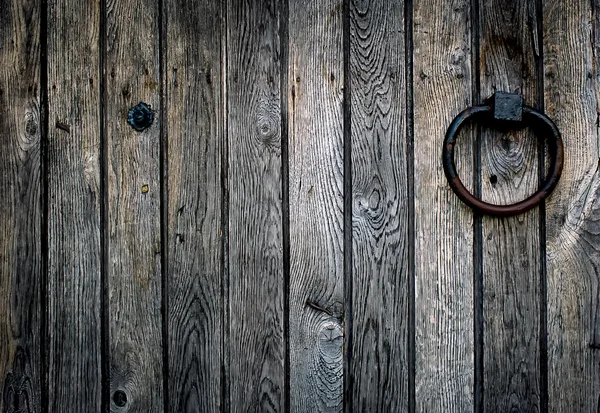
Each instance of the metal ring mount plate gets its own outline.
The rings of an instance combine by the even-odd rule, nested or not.
[[[475,211],[489,215],[504,217],[517,215],[526,212],[539,205],[542,200],[549,196],[558,183],[562,171],[564,159],[563,144],[560,133],[553,121],[544,114],[530,107],[522,105],[522,96],[503,92],[496,92],[484,105],[469,107],[456,116],[447,130],[443,146],[442,161],[445,175],[453,191],[461,200]],[[457,173],[454,158],[454,150],[457,136],[462,126],[470,120],[482,122],[486,125],[490,124],[494,126],[516,125],[520,128],[527,126],[532,127],[537,136],[547,138],[551,161],[548,175],[546,179],[541,185],[539,190],[525,200],[509,205],[496,205],[485,202],[471,194],[464,186]]]

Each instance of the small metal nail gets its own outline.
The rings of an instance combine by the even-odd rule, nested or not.
[[[68,133],[70,133],[70,125],[57,121],[56,120],[56,125],[55,123],[56,128],[64,131]]]
[[[329,310],[322,307],[312,302],[307,300],[306,303],[306,305],[318,311],[323,312],[329,315],[329,316],[333,316],[333,313]]]

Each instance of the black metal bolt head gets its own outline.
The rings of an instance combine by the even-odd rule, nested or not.
[[[497,91],[487,100],[493,105],[494,111],[494,119],[500,121],[509,121],[520,122],[522,121],[523,105],[523,97],[518,94]]]
[[[142,131],[150,127],[154,119],[154,115],[149,104],[141,102],[135,106],[131,108],[128,113],[128,123],[137,131]]]

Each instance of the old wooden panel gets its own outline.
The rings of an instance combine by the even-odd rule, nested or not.
[[[484,412],[509,411],[523,412],[541,410],[540,365],[540,226],[539,209],[521,215],[504,219],[484,217],[482,226],[483,256],[484,371],[483,376],[484,398]],[[480,1],[480,99],[489,96],[496,90],[520,92],[529,106],[536,106],[536,64],[540,51],[535,3],[526,0],[510,2],[498,1]],[[481,182],[483,199],[494,204],[508,204],[524,199],[538,189],[538,161],[537,140],[530,131],[511,131],[507,133],[483,128],[481,132]]]
[[[134,1],[0,0],[0,412],[15,412],[381,411],[416,412],[598,412],[600,389],[600,217],[599,106],[600,0],[489,0],[320,0]],[[463,109],[498,90],[523,93],[527,104],[545,109],[564,133],[566,161],[563,179],[544,207],[514,218],[499,219],[473,214],[452,192],[441,170],[441,143],[450,120]],[[506,204],[525,198],[539,186],[541,147],[531,131],[492,131],[485,125],[464,130],[458,140],[457,165],[465,185],[491,203]],[[150,129],[135,132],[127,123],[127,110],[142,100],[153,108],[155,119]]]
[[[163,126],[168,142],[168,182],[163,183],[168,187],[168,229],[165,235],[168,249],[167,307],[168,321],[167,351],[169,372],[168,391],[169,411],[186,412],[212,412],[221,410],[223,323],[223,293],[222,274],[224,270],[223,243],[224,232],[222,217],[222,174],[227,173],[222,166],[224,143],[223,125],[222,58],[222,12],[219,2],[179,0],[164,2],[166,26],[164,75],[166,79]]]
[[[281,1],[231,0],[228,4],[227,62],[229,173],[229,223],[230,359],[230,402],[232,411],[285,412],[285,365],[283,242],[280,74],[280,45],[279,32]]]
[[[442,141],[447,127],[455,115],[471,103],[471,73],[470,2],[465,0],[447,1],[415,0],[413,29],[414,35],[414,182],[415,216],[415,384],[416,412],[465,412],[473,410],[474,402],[473,263],[473,214],[452,192],[448,185],[441,166]],[[465,132],[461,136],[456,157],[457,167],[466,185],[472,187],[473,134]]]
[[[565,162],[563,174],[559,185],[547,203],[548,325],[548,363],[549,412],[574,411],[588,413],[599,412],[600,376],[600,205],[599,136],[598,132],[599,78],[598,66],[600,9],[598,1],[547,1],[544,5],[544,77],[546,113],[554,119],[562,133],[565,147]]]
[[[128,109],[140,102],[144,102],[154,109],[160,108],[158,2],[151,0],[106,1],[106,55],[105,60],[106,86],[106,102],[105,107],[107,167],[107,221],[105,225],[108,247],[108,264],[107,268],[109,329],[109,366],[111,411],[155,412],[163,410],[161,324],[161,255],[160,216],[160,112],[150,128],[142,132],[135,131],[127,122]]]
[[[343,89],[344,85],[343,60],[343,5],[341,0],[312,1],[289,0],[289,86],[288,94],[289,128],[290,293],[289,336],[290,366],[290,398],[292,411],[341,411],[343,398],[343,353],[344,329],[342,323],[344,315],[343,232]]]
[[[351,401],[354,411],[408,411],[408,336],[409,268],[408,263],[409,235],[406,122],[405,44],[404,39],[404,3],[390,1],[352,1],[350,12],[350,78],[352,126],[352,247],[352,348],[350,358],[350,373],[352,377]]]
[[[43,206],[42,201],[41,147],[40,78],[40,9],[37,3],[31,1],[1,0],[0,5],[0,192],[0,283],[0,412],[40,412],[42,403],[41,306],[41,294],[43,287],[41,239]]]
[[[101,138],[99,45],[100,41],[100,3],[69,0],[50,0],[48,4],[48,84],[49,91],[48,184],[48,378],[49,412],[62,412],[74,409],[88,412],[101,410],[101,213],[102,194],[100,159]]]

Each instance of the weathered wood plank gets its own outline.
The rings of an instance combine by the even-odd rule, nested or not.
[[[0,0],[0,195],[0,293],[0,412],[39,412],[41,408],[42,377],[41,362],[41,317],[42,265],[41,245],[42,223],[42,186],[40,148],[41,125],[40,120],[40,9],[36,1]]]
[[[408,300],[409,296],[408,239],[408,199],[405,91],[404,3],[390,1],[352,1],[350,12],[350,76],[352,127],[352,182],[353,216],[352,313],[351,400],[355,411],[408,411]]]
[[[473,214],[452,192],[444,176],[441,164],[442,143],[446,128],[456,114],[471,103],[471,63],[470,2],[466,0],[445,1],[415,0],[413,28],[414,44],[414,182],[415,210],[415,290],[416,412],[473,412],[474,401],[473,262]],[[465,131],[461,136],[456,157],[457,166],[466,186],[472,187],[473,135]]]
[[[483,238],[484,380],[484,410],[488,412],[526,412],[540,409],[540,250],[539,208],[519,216],[505,219],[484,217],[482,226]],[[489,96],[496,90],[522,93],[527,104],[536,107],[536,58],[534,53],[539,53],[535,2],[523,0],[511,2],[495,0],[480,2],[480,68],[481,99]],[[481,135],[482,195],[484,200],[497,204],[511,203],[524,199],[537,190],[538,178],[537,138],[529,131],[524,130],[505,133],[484,128]]]
[[[232,411],[285,412],[285,376],[284,301],[282,187],[281,149],[280,54],[279,28],[281,13],[281,1],[232,0],[228,2],[227,71],[228,99],[229,190],[230,345],[230,399]]]
[[[156,111],[160,107],[158,0],[108,0],[106,4],[106,51],[105,65],[106,77],[106,103],[105,107],[107,166],[108,218],[105,229],[108,240],[108,320],[110,396],[112,412],[157,412],[163,410],[161,323],[161,255],[160,216],[160,122],[163,114],[157,113],[153,124],[143,132],[137,132],[127,122],[128,109],[143,101]]]
[[[599,412],[600,376],[600,188],[598,121],[600,89],[599,82],[600,20],[600,4],[596,1],[546,1],[544,5],[545,111],[557,124],[563,135],[566,156],[564,170],[559,185],[547,203],[548,328],[548,363],[549,412]]]
[[[289,0],[289,7],[289,126],[290,278],[290,392],[292,411],[341,411],[343,402],[343,353],[344,331],[342,324],[344,316],[343,233],[343,91],[345,79],[343,71],[342,28],[343,1],[339,0],[313,1]],[[328,312],[316,310],[315,305]]]
[[[94,412],[101,410],[101,283],[100,206],[102,199],[100,188],[100,99],[99,41],[100,3],[71,0],[50,0],[48,6],[48,77],[49,93],[48,202],[48,249],[48,352],[49,412],[79,411]]]
[[[168,275],[167,289],[169,385],[169,412],[205,412],[226,411],[221,404],[221,382],[223,323],[222,273],[223,269],[222,196],[221,180],[222,168],[222,152],[224,147],[221,42],[223,21],[219,2],[195,0],[165,1],[166,28],[165,105],[167,112],[164,126],[168,136]]]

